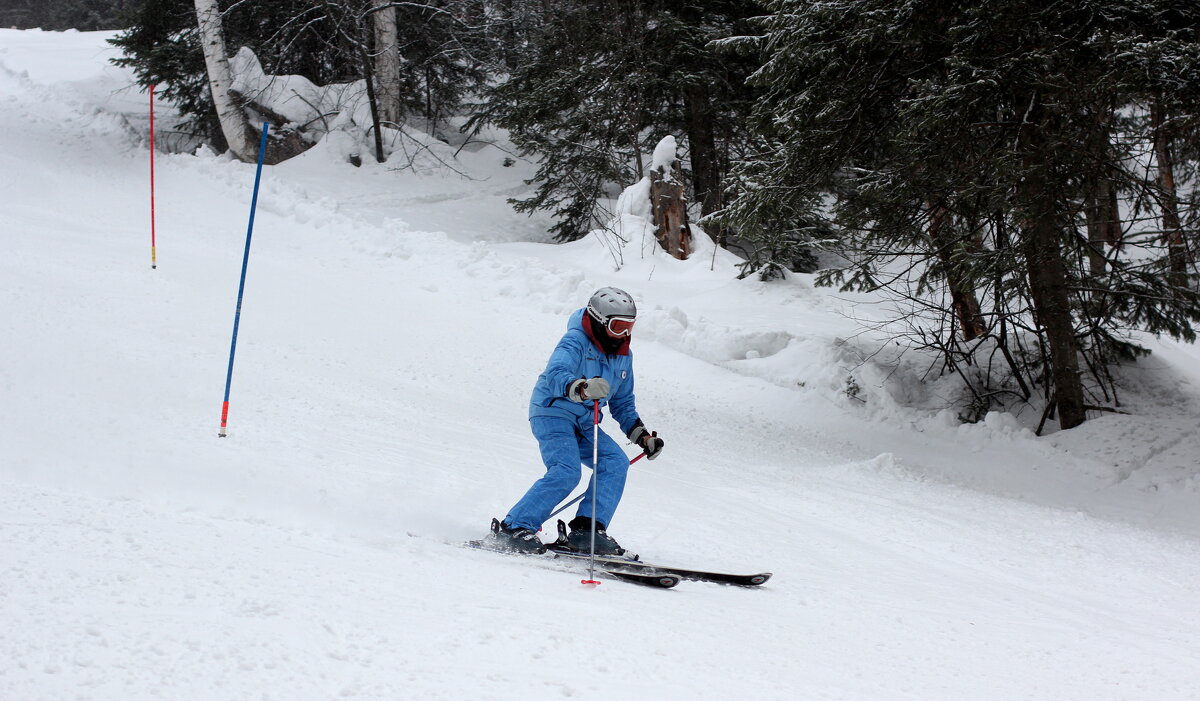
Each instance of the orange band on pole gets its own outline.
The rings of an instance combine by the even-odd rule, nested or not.
[[[222,408],[219,437],[226,437],[226,431],[229,406],[229,402],[224,400]]]

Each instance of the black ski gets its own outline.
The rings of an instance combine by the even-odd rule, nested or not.
[[[711,582],[742,586],[758,586],[769,580],[773,573],[767,572],[748,574],[741,574],[700,570],[659,565],[642,562],[636,554],[624,551],[618,556],[596,556],[596,562],[610,570],[616,569],[633,573],[646,573],[674,575],[686,580]],[[560,519],[557,525],[558,539],[554,542],[546,545],[548,551],[558,556],[575,559],[590,560],[590,554],[572,549],[567,543],[567,525]]]
[[[606,571],[613,572],[619,571],[633,574],[672,575],[682,579],[711,582],[742,586],[758,586],[769,580],[773,573],[767,572],[748,574],[727,573],[659,565],[620,557],[598,557],[595,558],[597,565],[604,567]],[[549,544],[548,551],[559,557],[583,561],[591,560],[589,554],[563,548],[557,544]]]
[[[601,574],[632,583],[661,588],[672,588],[679,584],[681,577],[674,574],[658,572],[652,573],[634,572],[615,568],[603,567],[596,570],[597,574]]]
[[[601,557],[596,559],[597,564],[596,575],[641,585],[665,589],[675,587],[681,580],[680,576],[665,572],[647,572],[633,571],[623,568],[610,567],[603,563]],[[485,539],[468,541],[465,545],[470,548],[485,550],[502,554],[513,555],[523,554],[510,550],[493,547]],[[545,555],[528,555],[536,562],[549,564],[553,558],[557,559],[557,555],[549,552]],[[581,560],[574,558],[568,558],[573,565],[583,565],[590,559],[586,556]]]

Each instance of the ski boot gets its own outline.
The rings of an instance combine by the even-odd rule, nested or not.
[[[526,528],[512,528],[493,518],[491,526],[494,541],[498,549],[505,551],[526,554],[541,554],[546,552],[546,548],[542,543],[536,532]]]
[[[567,524],[571,529],[565,538],[566,544],[573,550],[583,553],[590,553],[592,545],[592,519],[578,515]],[[595,554],[599,556],[614,557],[625,555],[626,551],[612,537],[607,534],[603,524],[597,523],[595,534]],[[565,529],[561,526],[562,522],[560,521],[560,531]]]

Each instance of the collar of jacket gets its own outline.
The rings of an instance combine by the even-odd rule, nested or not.
[[[599,340],[593,335],[590,317],[584,308],[580,323],[582,329],[585,334],[593,344],[601,353],[608,354]],[[626,356],[630,354],[630,347],[631,335],[625,338],[612,355]]]

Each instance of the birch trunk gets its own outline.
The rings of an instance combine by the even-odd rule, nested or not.
[[[240,160],[246,162],[255,162],[257,158],[255,143],[249,124],[241,107],[231,94],[233,81],[224,39],[222,19],[217,0],[194,0],[200,35],[213,100],[221,128],[232,153]]]
[[[374,33],[374,76],[376,85],[380,120],[393,126],[399,124],[401,117],[400,101],[401,97],[401,69],[398,44],[397,10],[390,0],[372,0],[374,5],[372,21]]]

